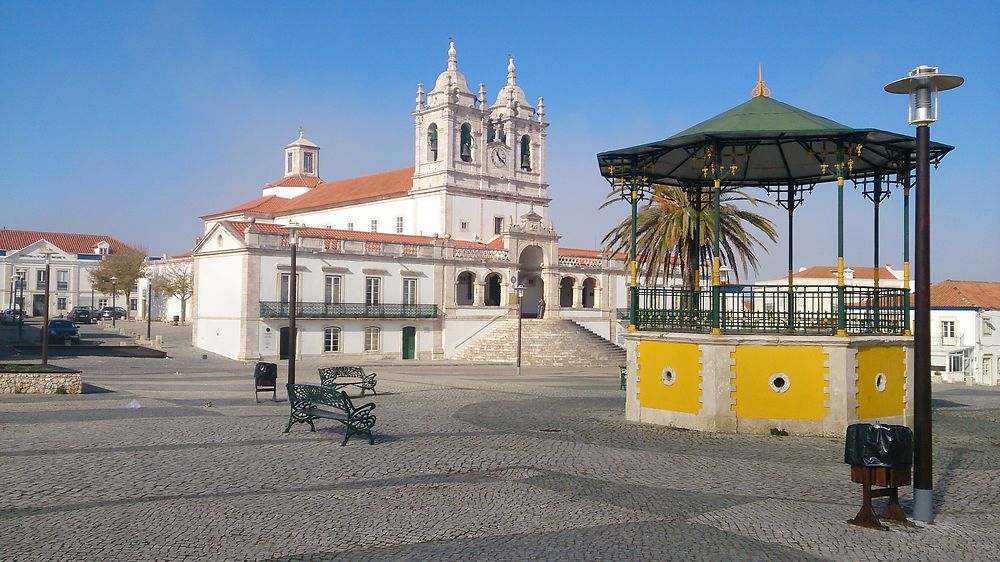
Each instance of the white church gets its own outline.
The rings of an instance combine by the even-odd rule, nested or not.
[[[488,347],[520,313],[526,325],[547,325],[540,331],[566,338],[591,337],[604,346],[618,340],[627,299],[624,255],[562,247],[550,219],[545,169],[546,123],[543,97],[532,104],[518,85],[513,57],[509,60],[506,82],[490,104],[484,83],[475,94],[458,68],[456,50],[452,41],[446,67],[429,91],[418,85],[414,112],[414,167],[328,182],[320,178],[320,147],[301,135],[284,149],[284,177],[265,186],[260,197],[222,212],[202,216],[206,231],[192,252],[195,280],[193,343],[200,348],[239,360],[284,360],[289,346],[288,307],[290,283],[297,283],[297,357],[331,356],[331,361],[470,359],[507,352]],[[297,268],[290,271],[289,224],[297,224]],[[536,319],[543,298],[545,321]],[[514,287],[523,286],[520,308]],[[514,357],[485,357],[494,361],[513,361]]]

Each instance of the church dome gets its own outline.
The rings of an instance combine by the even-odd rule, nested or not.
[[[437,77],[434,88],[430,93],[447,92],[449,87],[457,87],[460,93],[473,94],[469,88],[464,74],[457,70],[457,50],[456,52],[454,41],[451,41],[448,53],[448,68]]]
[[[516,69],[513,57],[510,55],[508,67],[508,79],[506,85],[499,91],[495,103],[490,107],[494,108],[503,107],[516,104],[520,107],[532,110],[534,109],[528,101],[524,92],[520,86],[516,84]]]

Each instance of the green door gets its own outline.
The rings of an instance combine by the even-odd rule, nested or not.
[[[402,359],[415,359],[415,343],[416,331],[415,327],[404,327],[402,330]]]

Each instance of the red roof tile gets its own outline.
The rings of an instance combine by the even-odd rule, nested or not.
[[[963,308],[1000,309],[1000,282],[963,281],[947,280],[931,285],[931,306],[947,308],[956,307]]]
[[[94,248],[102,241],[107,242],[112,251],[117,251],[130,247],[119,240],[106,235],[44,232],[16,230],[0,230],[0,249],[11,251],[20,250],[43,239],[54,245],[67,253],[90,254],[94,253]]]
[[[560,255],[579,257],[588,257],[595,258],[605,256],[604,251],[600,250],[585,249],[567,248],[560,247],[559,251]],[[613,257],[616,259],[627,259],[627,254],[623,253],[616,253]]]
[[[793,278],[836,278],[837,274],[837,266],[812,266],[793,274]],[[875,268],[869,267],[848,267],[844,269],[852,269],[854,273],[854,279],[874,279]],[[893,272],[886,267],[879,268],[880,275],[880,279],[899,279]]]
[[[365,231],[355,231],[307,227],[298,230],[299,235],[327,239],[338,239],[408,244],[431,244],[435,242],[443,244],[447,239],[424,236],[381,233]],[[271,223],[259,223],[253,223],[254,230],[259,233],[272,234],[287,234],[287,230],[282,225]],[[449,240],[453,246],[480,248],[490,248],[487,244],[480,242],[461,240]],[[238,235],[243,236],[247,228],[252,223],[246,222],[226,221],[236,231]]]
[[[221,212],[205,215],[201,217],[203,219],[223,216],[238,213],[252,213],[269,214],[279,209],[290,200],[273,195],[269,195],[257,198]]]
[[[293,175],[295,176],[290,176],[284,177],[274,182],[266,184],[266,187],[304,187],[313,188],[322,183],[321,179],[316,177],[302,176]]]
[[[341,205],[347,203],[388,198],[405,194],[411,189],[414,167],[402,169],[335,181],[322,183],[310,191],[286,201],[280,210],[281,213],[297,212]]]

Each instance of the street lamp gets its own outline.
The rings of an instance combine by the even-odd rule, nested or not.
[[[147,341],[151,341],[151,327],[152,307],[153,291],[152,278],[150,278],[147,285]]]
[[[930,153],[929,125],[937,120],[937,92],[959,87],[965,80],[959,75],[938,74],[938,67],[918,66],[906,77],[890,83],[884,87],[886,92],[909,95],[908,122],[916,127],[916,243],[914,357],[914,498],[914,518],[927,523],[933,520],[932,428],[931,421],[930,348]]]
[[[291,221],[290,223],[282,227],[290,232],[288,238],[291,251],[291,270],[289,278],[289,320],[288,353],[288,371],[287,380],[288,384],[295,384],[296,329],[297,274],[297,234],[302,225]]]
[[[22,341],[25,314],[24,309],[24,291],[26,283],[26,272],[22,272],[17,275],[18,279],[17,286],[20,295],[19,297],[15,296],[15,301],[19,312],[18,317],[18,341]]]
[[[113,289],[112,294],[113,299],[112,306],[112,324],[114,328],[116,325],[117,308],[116,303],[117,283],[118,279],[115,275],[110,278],[112,285]]]
[[[517,316],[518,320],[517,341],[516,376],[521,376],[522,335],[522,299],[524,291],[524,286],[520,284],[515,287],[515,292],[517,296]]]
[[[40,253],[44,256],[45,262],[45,283],[44,306],[42,333],[42,364],[48,364],[49,340],[49,321],[50,279],[50,271],[51,257],[55,252],[47,248]]]
[[[14,309],[15,298],[16,282],[18,278],[19,278],[17,274],[11,274],[11,289],[10,302],[9,309]]]

